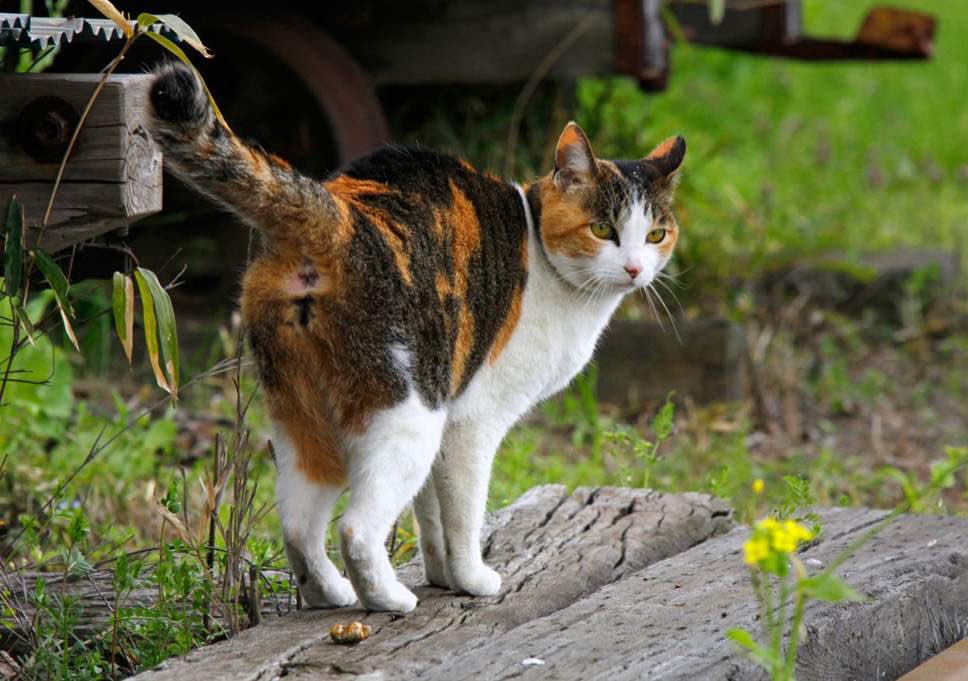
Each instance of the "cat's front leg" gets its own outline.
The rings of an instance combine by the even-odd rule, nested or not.
[[[480,537],[486,506],[489,477],[494,454],[507,428],[493,422],[476,422],[468,420],[448,424],[444,434],[440,453],[433,469],[433,480],[439,503],[444,540],[447,578],[452,589],[478,596],[492,596],[500,590],[501,579],[497,572],[484,564],[481,554]]]

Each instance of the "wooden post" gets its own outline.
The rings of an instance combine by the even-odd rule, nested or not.
[[[147,75],[110,75],[86,119],[65,170],[40,247],[52,252],[127,225],[162,208],[162,158],[144,126],[144,94]],[[63,152],[77,122],[101,76],[97,74],[0,74],[0,207],[5,208],[10,197],[15,194],[24,207],[28,246],[35,246]]]

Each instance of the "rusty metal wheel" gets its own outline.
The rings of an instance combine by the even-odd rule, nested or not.
[[[294,15],[273,16],[270,22],[264,16],[221,16],[213,24],[251,44],[258,45],[288,67],[314,96],[321,111],[325,112],[334,133],[341,162],[345,162],[372,150],[388,139],[388,128],[382,109],[368,77],[343,47],[331,38],[321,28]]]

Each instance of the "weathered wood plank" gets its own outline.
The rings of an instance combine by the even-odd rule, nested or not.
[[[415,613],[404,618],[352,610],[299,612],[245,632],[241,636],[170,662],[137,678],[150,680],[310,678],[429,679],[433,680],[539,678],[561,681],[595,679],[730,680],[767,678],[723,637],[732,625],[757,631],[757,610],[740,549],[749,532],[742,527],[692,546],[727,524],[720,504],[704,496],[662,496],[639,490],[581,490],[569,498],[557,487],[538,488],[496,516],[488,540],[489,559],[506,576],[505,590],[492,600],[458,597],[428,588],[419,589],[422,600]],[[798,664],[798,680],[894,679],[964,635],[968,612],[968,522],[961,518],[903,516],[853,556],[841,573],[870,599],[866,604],[813,604],[807,609],[805,638]],[[831,509],[820,512],[826,529],[821,541],[801,557],[827,563],[886,514],[863,509]],[[361,618],[373,627],[372,637],[355,647],[339,647],[328,640],[329,625]],[[523,666],[527,658],[540,658],[542,665]],[[403,573],[412,584],[414,565]]]
[[[738,529],[606,587],[566,609],[528,623],[473,650],[471,654],[446,658],[427,678],[554,678],[558,680],[605,678],[616,681],[647,678],[668,681],[763,679],[767,676],[739,655],[723,635],[729,627],[740,626],[758,632],[757,612],[748,576],[741,560],[741,545],[748,532]],[[968,619],[968,525],[964,519],[908,516],[900,519],[850,560],[842,574],[872,600],[868,605],[811,604],[806,615],[807,636],[799,659],[797,678],[806,681],[844,681],[862,679],[894,679],[947,644],[945,627]],[[850,542],[884,516],[884,512],[842,508],[823,513],[828,538],[803,554],[826,564]],[[540,669],[522,669],[520,662],[530,656],[546,661]]]
[[[404,619],[383,613],[366,614],[356,609],[299,612],[245,632],[232,640],[164,664],[161,669],[138,677],[153,681],[204,678],[208,680],[273,678],[284,670],[291,675],[302,669],[315,674],[339,669],[347,673],[374,669],[371,659],[393,660],[393,672],[386,678],[411,677],[430,672],[445,654],[474,648],[494,636],[569,605],[601,587],[654,562],[668,558],[729,528],[729,509],[720,501],[699,494],[663,495],[646,490],[580,489],[569,496],[561,485],[533,489],[514,504],[494,515],[485,535],[486,560],[500,572],[505,582],[498,597],[478,599],[450,594],[428,586],[416,589],[421,601],[416,611]],[[326,643],[330,624],[361,618],[375,629],[366,646],[339,649]],[[403,582],[414,585],[422,581],[417,561],[401,571]]]
[[[78,142],[67,165],[41,246],[52,252],[116,228],[126,226],[136,219],[161,210],[162,164],[160,152],[149,138],[144,125],[144,90],[149,75],[124,75],[109,77],[78,136]],[[0,205],[5,206],[10,196],[16,195],[24,207],[29,246],[36,242],[60,161],[39,161],[27,151],[17,123],[24,109],[42,97],[55,97],[67,103],[78,113],[82,112],[101,75],[97,74],[0,74],[0,121],[5,121],[0,138]]]

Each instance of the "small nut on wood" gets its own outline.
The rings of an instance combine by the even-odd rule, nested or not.
[[[330,635],[332,640],[338,644],[350,645],[358,643],[369,637],[371,631],[371,627],[358,621],[354,621],[349,624],[334,624],[330,629]]]

